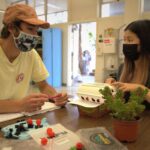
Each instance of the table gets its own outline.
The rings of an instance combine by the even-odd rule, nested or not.
[[[78,108],[75,106],[70,105],[66,105],[65,108],[62,108],[45,114],[35,115],[37,116],[32,116],[33,119],[45,117],[47,117],[47,119],[50,125],[58,123],[60,123],[64,126],[70,130],[74,131],[74,132],[82,128],[89,128],[93,127],[104,126],[112,133],[113,133],[112,127],[112,123],[111,117],[107,114],[100,118],[93,118],[82,116],[81,117],[78,111]],[[140,121],[140,128],[139,135],[137,141],[130,143],[122,143],[127,146],[129,150],[150,150],[150,111],[145,111],[142,116],[142,118]],[[2,149],[4,147],[12,147],[12,150],[27,150],[25,149],[32,150],[40,150],[40,148],[38,146],[32,139],[24,141],[14,140],[8,140],[4,138],[3,137],[1,132],[0,135],[0,149]],[[12,123],[15,123],[17,119],[16,119],[9,121],[1,123],[0,122],[0,127],[2,127]],[[25,116],[24,119],[26,119]]]

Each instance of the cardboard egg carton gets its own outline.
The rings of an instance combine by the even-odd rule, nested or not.
[[[115,88],[106,83],[89,83],[85,84],[82,84],[78,89],[77,94],[80,99],[81,100],[85,102],[92,102],[96,103],[103,104],[105,100],[102,95],[99,91],[100,89],[104,89],[107,85],[111,90],[112,88],[112,92],[115,92]]]

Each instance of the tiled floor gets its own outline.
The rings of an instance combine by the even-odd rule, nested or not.
[[[93,76],[89,76],[81,75],[83,76],[79,76],[79,77],[74,79],[73,82],[73,87],[75,84],[75,86],[79,84],[80,83],[91,83],[95,81],[95,77]]]

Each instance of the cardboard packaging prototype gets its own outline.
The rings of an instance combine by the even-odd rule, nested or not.
[[[81,116],[85,116],[92,117],[96,118],[101,117],[109,112],[108,111],[105,107],[104,109],[104,105],[103,105],[105,101],[99,91],[99,90],[105,88],[103,87],[108,86],[113,90],[111,91],[115,92],[115,88],[105,83],[90,83],[88,84],[83,84],[80,86],[79,87],[77,93],[78,96],[81,101],[86,104],[87,103],[93,103],[98,104],[97,106],[92,108],[90,107],[84,107],[84,105],[77,105],[79,113]]]

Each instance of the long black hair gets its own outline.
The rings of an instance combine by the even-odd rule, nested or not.
[[[139,38],[140,42],[140,54],[138,67],[138,71],[139,81],[137,81],[138,83],[146,85],[148,80],[149,74],[150,76],[150,70],[149,72],[150,66],[150,20],[136,20],[138,21],[131,22],[125,29],[126,32],[127,30],[133,32]],[[120,81],[125,82],[132,82],[136,75],[137,77],[137,75],[135,71],[135,62],[132,61],[125,58],[125,61],[122,73],[120,77]]]
[[[139,20],[135,21],[129,24],[125,29],[126,32],[128,30],[136,34],[140,40],[140,46],[142,47],[140,47],[142,54],[150,54],[150,20]]]

